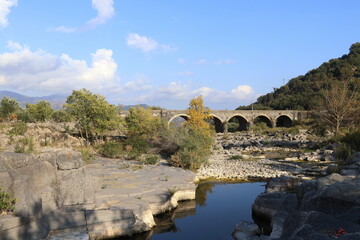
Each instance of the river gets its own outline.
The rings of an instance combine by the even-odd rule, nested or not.
[[[157,226],[151,231],[128,238],[122,238],[120,239],[133,240],[183,240],[187,239],[226,240],[232,239],[231,235],[235,228],[235,224],[243,220],[249,221],[253,221],[251,213],[251,206],[257,196],[264,191],[264,183],[259,182],[255,183],[223,183],[215,182],[213,183],[207,182],[199,184],[196,194],[196,200],[182,202],[176,210],[166,213],[156,217]]]

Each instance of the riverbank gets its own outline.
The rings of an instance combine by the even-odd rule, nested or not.
[[[305,181],[291,186],[287,183],[292,181],[290,178],[274,179],[268,184],[265,193],[258,196],[254,203],[252,208],[255,215],[262,216],[270,220],[273,229],[269,239],[288,240],[325,239],[332,239],[336,238],[350,240],[360,239],[360,152],[356,152],[351,158],[348,165],[343,167],[340,174],[336,173],[311,181]],[[259,239],[255,237],[251,239]]]
[[[133,234],[150,230],[155,224],[154,215],[168,211],[177,207],[178,201],[195,199],[196,179],[194,172],[162,165],[156,166],[141,165],[137,162],[120,159],[112,159],[98,158],[90,164],[85,165],[79,153],[64,149],[58,151],[50,151],[36,156],[24,154],[8,153],[0,153],[0,184],[9,192],[18,199],[14,214],[0,215],[0,238],[5,240],[26,239],[101,239]]]

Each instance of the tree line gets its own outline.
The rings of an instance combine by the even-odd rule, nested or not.
[[[130,108],[128,116],[124,119],[120,117],[119,112],[120,109],[114,105],[108,103],[103,96],[93,93],[85,89],[75,90],[68,96],[66,102],[61,110],[53,110],[49,102],[45,101],[40,101],[35,104],[27,104],[24,110],[16,101],[5,96],[0,102],[0,117],[2,121],[18,122],[19,121],[27,123],[32,122],[43,122],[50,121],[59,123],[74,122],[76,131],[85,146],[93,147],[98,154],[108,157],[118,157],[121,155],[126,155],[131,158],[153,163],[159,160],[159,155],[169,158],[173,165],[195,170],[200,167],[202,163],[206,162],[212,142],[212,132],[209,123],[205,120],[210,118],[210,110],[205,107],[201,96],[193,99],[190,103],[187,112],[191,119],[177,128],[168,125],[161,119],[152,115],[153,108],[143,108],[139,106]],[[109,132],[119,131],[125,134],[125,138],[108,138]],[[154,154],[147,156],[150,153]]]

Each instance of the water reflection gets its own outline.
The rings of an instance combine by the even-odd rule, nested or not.
[[[232,239],[231,234],[234,230],[235,224],[242,220],[252,221],[251,210],[251,205],[255,199],[264,189],[263,183],[203,183],[198,186],[196,193],[196,200],[180,202],[178,208],[170,212],[159,215],[155,217],[156,227],[149,232],[126,238],[121,238],[121,240],[150,240],[203,239],[225,240]]]

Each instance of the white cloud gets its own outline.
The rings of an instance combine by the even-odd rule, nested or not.
[[[224,59],[226,60],[221,59],[216,61],[215,62],[216,65],[221,65],[226,64],[224,65],[232,64],[236,63],[236,61],[232,59]]]
[[[187,70],[179,73],[178,74],[178,75],[183,76],[189,76],[193,74],[193,72]]]
[[[202,65],[207,64],[208,60],[207,62],[207,59],[201,59],[197,61],[196,64]]]
[[[146,76],[142,74],[136,74],[135,79],[135,80],[127,82],[123,85],[124,90],[133,90],[138,91],[147,90],[151,89],[151,85],[148,83],[150,82]]]
[[[96,17],[91,19],[84,25],[78,28],[69,27],[61,26],[53,28],[52,28],[47,29],[51,31],[56,31],[64,33],[72,33],[76,31],[82,31],[91,29],[97,27],[97,26],[105,23],[114,16],[114,1],[112,0],[92,0],[92,7],[97,11],[97,15]]]
[[[9,42],[8,44],[14,51],[0,54],[0,73],[1,85],[6,88],[23,92],[31,92],[39,94],[67,93],[74,89],[85,88],[96,91],[104,91],[106,88],[112,91],[121,89],[116,75],[117,65],[113,59],[111,50],[103,49],[98,49],[92,56],[92,62],[89,67],[85,60],[73,59],[65,53],[59,56],[48,53],[42,50],[32,51],[27,47],[15,42]]]
[[[127,39],[126,41],[128,46],[141,49],[142,51],[147,52],[155,50],[158,48],[159,44],[154,40],[149,37],[145,36],[140,36],[139,34],[135,33],[130,33],[129,35],[128,33]]]
[[[144,52],[147,52],[159,50],[166,53],[167,52],[177,50],[177,48],[175,47],[171,47],[170,45],[166,45],[160,44],[158,42],[147,36],[142,36],[136,33],[129,33],[126,40],[127,46],[140,49]]]
[[[58,26],[60,27],[53,28],[49,28],[48,31],[56,31],[64,33],[71,33],[77,31],[77,28],[71,28],[63,26]]]
[[[10,8],[16,6],[17,6],[17,0],[0,0],[0,28],[5,27],[8,25],[8,15],[10,12]]]
[[[254,94],[254,93],[253,89],[250,86],[246,85],[240,85],[236,88],[231,90],[232,95],[236,98],[241,99],[245,99],[249,96]]]
[[[88,21],[86,25],[88,27],[95,27],[98,25],[105,23],[106,21],[114,16],[114,9],[113,4],[114,4],[113,0],[92,0],[92,6],[97,12],[97,16],[94,18]]]
[[[187,103],[193,98],[197,96],[202,95],[204,99],[206,105],[216,105],[229,106],[240,105],[240,103],[244,103],[253,100],[255,97],[253,89],[247,85],[241,85],[229,91],[214,89],[206,86],[198,88],[193,89],[190,83],[185,84],[180,82],[172,82],[167,85],[153,90],[152,92],[142,95],[139,99],[139,101],[155,103],[163,102],[167,103],[172,101],[183,102]]]
[[[185,59],[181,58],[179,59],[178,60],[179,65],[180,64],[183,64],[187,61]]]

